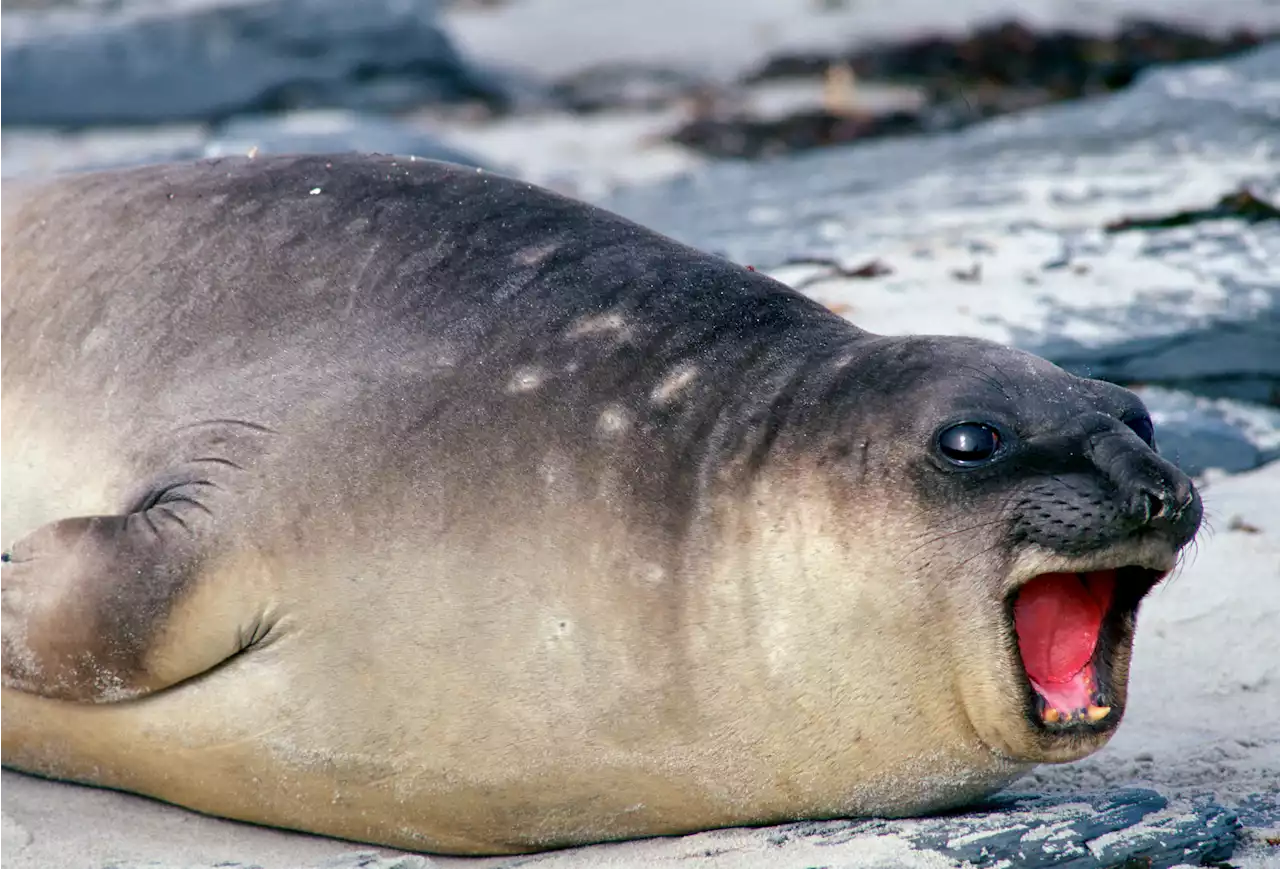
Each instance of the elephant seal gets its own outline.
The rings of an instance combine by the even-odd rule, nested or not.
[[[903,816],[956,806],[996,790],[1033,764],[1077,759],[1103,746],[1122,715],[1135,610],[1197,530],[1202,507],[1190,481],[1154,451],[1150,417],[1130,391],[1073,376],[1033,355],[967,338],[871,335],[774,280],[526,183],[443,163],[367,156],[219,160],[68,177],[4,191],[3,329],[3,763],[19,770],[145,794],[210,814],[421,851],[494,855],[725,826],[859,815]]]

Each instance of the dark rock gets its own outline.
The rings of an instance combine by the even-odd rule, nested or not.
[[[1280,787],[1264,793],[1253,794],[1240,801],[1233,809],[1238,815],[1242,823],[1249,827],[1273,831],[1276,835],[1280,835]]]
[[[631,860],[601,859],[611,865],[673,866],[698,853],[721,858],[715,865],[732,865],[735,854],[780,866],[873,866],[873,854],[885,855],[874,865],[919,866],[926,855],[942,856],[977,867],[1089,869],[1130,865],[1152,869],[1228,859],[1235,851],[1240,824],[1234,813],[1210,801],[1172,805],[1158,793],[1143,789],[1126,789],[1100,793],[1063,796],[1005,794],[964,812],[919,819],[802,822],[748,830],[719,830],[682,837],[646,841],[629,853]],[[520,858],[499,865],[555,867],[562,855],[551,854]],[[608,844],[582,850],[610,849]]]
[[[237,113],[320,107],[390,110],[437,102],[467,100],[502,101],[498,80],[466,63],[438,24],[435,0],[222,0],[189,8],[7,12],[3,32],[3,124],[80,126],[223,119]]]
[[[631,63],[617,63],[604,66],[594,66],[559,80],[550,88],[550,97],[559,105],[571,111],[583,113],[623,109],[654,109],[670,105],[682,99],[697,98],[716,87],[709,80],[686,71]]]
[[[1017,20],[1006,20],[978,27],[965,36],[925,36],[869,46],[843,54],[776,57],[747,79],[751,81],[806,74],[819,74],[832,63],[848,64],[861,78],[908,80],[946,91],[992,85],[1042,89],[1060,99],[1112,91],[1127,86],[1145,69],[1160,64],[1219,58],[1261,45],[1275,35],[1242,28],[1221,36],[1171,23],[1136,19],[1123,22],[1112,34],[1073,29],[1036,30]]]
[[[1236,218],[1250,222],[1257,222],[1265,220],[1280,220],[1280,208],[1260,197],[1251,190],[1244,188],[1221,197],[1216,204],[1210,207],[1185,210],[1166,215],[1126,218],[1106,224],[1107,232],[1120,232],[1135,229],[1158,229],[1185,226],[1198,222]]]
[[[1189,475],[1200,475],[1210,468],[1234,474],[1250,470],[1280,458],[1280,411],[1241,402],[1205,399],[1187,393],[1155,388],[1140,388],[1138,392],[1150,411],[1157,430],[1157,441],[1161,452]]]
[[[744,80],[747,86],[772,79],[822,76],[839,67],[863,80],[914,84],[930,95],[923,107],[882,113],[838,111],[832,108],[796,112],[784,118],[755,118],[748,113],[695,117],[671,135],[673,140],[714,156],[753,158],[868,139],[962,128],[980,120],[1064,100],[1114,91],[1128,86],[1152,65],[1230,56],[1265,43],[1277,35],[1243,29],[1219,36],[1164,23],[1138,20],[1123,23],[1113,35],[1063,29],[1039,32],[1015,20],[983,26],[964,36],[927,36],[864,47],[853,52],[778,56]]]
[[[944,827],[910,838],[917,847],[937,850],[980,867],[1000,865],[1051,866],[1057,869],[1099,869],[1125,865],[1163,867],[1225,860],[1233,855],[1240,823],[1234,812],[1209,802],[1170,811],[1167,800],[1152,790],[1126,789],[1106,794],[1088,795],[1084,797],[1008,796],[993,802],[991,815],[966,817],[977,829],[959,836]]]
[[[838,112],[822,109],[811,109],[793,113],[783,118],[756,118],[748,116],[696,117],[670,135],[672,141],[713,157],[754,159],[866,139],[923,132],[931,126],[922,112],[899,110],[879,114]]]

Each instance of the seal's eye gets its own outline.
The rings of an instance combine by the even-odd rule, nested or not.
[[[999,433],[994,427],[982,423],[967,422],[954,425],[942,431],[938,439],[938,445],[941,452],[947,459],[957,464],[970,465],[987,461],[995,455],[1000,445]]]
[[[1145,414],[1124,419],[1125,424],[1133,431],[1149,446],[1154,447],[1154,428],[1152,420]]]

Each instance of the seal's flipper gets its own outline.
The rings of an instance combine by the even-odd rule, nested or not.
[[[16,543],[5,555],[0,581],[3,601],[3,683],[7,687],[58,699],[100,703],[132,699],[196,675],[241,650],[256,631],[243,631],[241,624],[181,618],[182,604],[206,582],[208,562],[199,515],[208,510],[194,499],[177,498],[157,503],[124,515],[67,518],[42,526]],[[178,630],[183,634],[180,642],[165,642]]]

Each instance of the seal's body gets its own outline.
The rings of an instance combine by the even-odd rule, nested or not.
[[[1143,406],[1124,389],[1071,376],[1036,357],[973,339],[871,336],[773,280],[673,242],[612,215],[493,174],[425,161],[348,156],[215,161],[78,176],[5,191],[3,314],[4,764],[39,774],[131,790],[218,815],[419,850],[491,854],[738,824],[859,814],[905,815],[956,805],[996,789],[1033,763],[1075,759],[1103,745],[1122,713],[1134,609],[1197,529],[1201,506],[1188,480],[1152,450]],[[1098,613],[1078,672],[1054,676],[1053,662],[1077,653],[1035,632],[1034,606],[1063,620],[1094,599]],[[1045,589],[1024,607],[1023,588]]]

